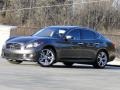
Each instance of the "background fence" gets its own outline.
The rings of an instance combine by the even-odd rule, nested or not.
[[[118,58],[120,54],[120,40],[119,42],[120,34],[120,0],[0,0],[0,24],[6,24],[18,26],[17,30],[13,30],[13,34],[18,35],[29,35],[35,32],[38,28],[42,28],[46,26],[55,25],[77,25],[89,27],[94,29],[104,34],[108,37],[116,44],[117,52],[117,54]]]

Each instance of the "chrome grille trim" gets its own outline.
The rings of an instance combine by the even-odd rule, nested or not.
[[[6,45],[6,49],[11,49],[20,50],[22,48],[22,44],[18,43],[7,43]]]

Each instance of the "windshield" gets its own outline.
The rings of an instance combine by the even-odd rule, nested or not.
[[[60,37],[61,34],[65,34],[66,30],[64,30],[58,29],[58,30],[54,28],[46,28],[42,29],[34,34],[33,35],[33,36],[44,37],[53,37],[57,38]]]

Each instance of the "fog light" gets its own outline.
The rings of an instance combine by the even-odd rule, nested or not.
[[[34,55],[32,54],[27,54],[28,59],[29,58],[33,58]]]

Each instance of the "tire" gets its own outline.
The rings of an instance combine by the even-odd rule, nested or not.
[[[49,48],[46,48],[44,49],[40,52],[39,57],[37,61],[38,64],[43,67],[49,67],[53,65],[55,63],[56,59],[56,55],[53,49]]]
[[[63,62],[63,63],[66,67],[70,67],[75,63],[69,62]]]
[[[106,65],[108,61],[108,56],[106,52],[104,51],[99,51],[96,56],[96,60],[94,64],[93,65],[94,68],[102,69],[105,68]]]
[[[16,60],[8,60],[9,63],[16,64],[20,64],[24,61]]]

